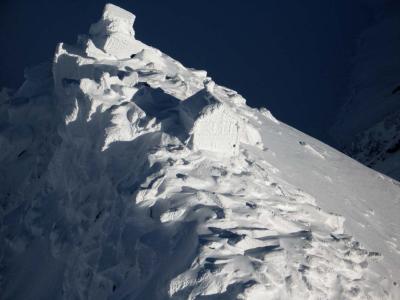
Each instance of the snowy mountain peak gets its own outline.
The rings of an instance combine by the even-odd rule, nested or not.
[[[400,188],[398,183],[366,168],[340,153],[276,120],[267,109],[251,109],[237,92],[214,83],[206,72],[187,68],[162,52],[134,39],[132,27],[135,16],[113,5],[107,5],[100,21],[91,27],[90,35],[80,37],[76,45],[59,44],[51,68],[46,64],[28,70],[25,82],[15,96],[3,92],[0,114],[5,117],[0,131],[1,217],[2,223],[0,236],[1,286],[5,299],[341,299],[396,298],[399,292],[398,281],[400,274],[400,227],[398,216]]]
[[[213,151],[225,155],[238,155],[240,143],[252,144],[262,148],[261,137],[257,130],[250,124],[246,118],[237,114],[235,106],[245,104],[244,99],[234,91],[217,87],[204,71],[189,70],[159,51],[134,39],[133,34],[130,29],[135,16],[109,3],[105,8],[102,19],[91,27],[90,37],[81,37],[79,45],[75,47],[60,44],[56,52],[53,67],[53,71],[57,93],[73,103],[67,103],[71,108],[71,112],[66,118],[68,123],[76,119],[79,108],[77,102],[70,97],[82,93],[90,98],[87,120],[90,120],[98,108],[105,110],[125,102],[135,100],[123,109],[114,110],[112,119],[118,120],[114,129],[109,131],[103,149],[107,149],[109,142],[133,140],[139,133],[138,128],[132,129],[132,119],[124,123],[128,128],[124,128],[120,122],[124,118],[119,114],[125,114],[129,111],[139,121],[144,118],[168,119],[165,131],[175,131],[174,135],[192,149]],[[171,111],[176,117],[173,121],[168,118]]]

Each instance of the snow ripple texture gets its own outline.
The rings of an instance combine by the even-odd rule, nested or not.
[[[80,36],[76,46],[59,45],[52,65],[44,64],[27,70],[25,84],[13,95],[4,90],[1,96],[1,232],[1,291],[3,299],[373,299],[393,298],[397,282],[370,265],[380,266],[381,254],[364,248],[351,234],[346,233],[343,216],[320,209],[317,199],[281,178],[279,168],[268,162],[263,155],[270,150],[260,134],[260,125],[282,126],[266,109],[260,111],[247,107],[243,98],[235,91],[216,85],[205,71],[189,69],[159,51],[136,40],[132,27],[135,16],[113,5],[107,5],[100,21],[91,27],[90,36]],[[318,161],[324,161],[327,154],[301,142],[296,146]]]

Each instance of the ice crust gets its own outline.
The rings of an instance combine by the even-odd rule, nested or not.
[[[329,147],[276,120],[267,109],[251,109],[237,92],[215,84],[205,71],[189,69],[160,51],[135,40],[132,27],[135,16],[108,3],[100,20],[91,27],[89,36],[80,36],[76,45],[59,44],[52,65],[44,64],[26,71],[26,83],[14,94],[4,89],[0,95],[1,130],[0,135],[1,226],[0,233],[0,290],[4,299],[336,299],[396,299],[399,295],[400,258],[399,183],[368,169]]]

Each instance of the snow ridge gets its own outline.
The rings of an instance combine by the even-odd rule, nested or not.
[[[243,98],[233,90],[216,85],[206,72],[186,68],[160,51],[135,40],[132,27],[135,17],[121,8],[108,4],[100,21],[91,27],[89,36],[80,36],[76,46],[59,44],[52,66],[45,64],[27,71],[25,83],[14,96],[2,93],[1,114],[6,116],[1,135],[1,204],[0,289],[6,299],[356,299],[396,298],[396,274],[378,252],[366,248],[347,232],[344,217],[321,208],[316,198],[282,178],[280,167],[269,162],[265,153],[274,157],[263,132],[266,126],[288,137],[299,136],[277,121],[266,108],[260,111],[247,107]],[[295,145],[304,152],[304,159],[321,163],[334,154],[308,141]],[[394,183],[381,180],[394,194],[400,190]],[[400,257],[397,239],[393,236],[393,248]],[[378,231],[372,224],[371,235]]]

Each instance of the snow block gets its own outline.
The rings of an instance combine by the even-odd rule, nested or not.
[[[230,106],[217,98],[211,92],[209,87],[206,88],[184,101],[180,104],[180,118],[185,128],[191,137],[189,144],[194,150],[204,150],[216,152],[230,156],[238,155],[241,143],[262,147],[263,146],[262,139],[257,129],[240,117],[234,112]]]
[[[204,89],[181,103],[180,115],[182,123],[191,136],[190,145],[194,150],[204,150],[216,152],[228,155],[237,155],[239,148],[239,121],[228,106],[224,104],[205,89]]]
[[[239,121],[235,117],[233,113],[228,106],[221,104],[209,105],[204,109],[202,115],[195,121],[192,132],[193,136],[193,148],[196,150],[205,150],[222,153],[228,155],[236,155],[239,153],[240,129]]]
[[[123,9],[111,4],[107,4],[104,9],[102,17],[99,21],[91,26],[89,32],[94,44],[105,52],[114,56],[120,59],[124,58],[128,58],[133,54],[140,52],[144,46],[141,42],[135,40],[133,26],[136,17],[131,13]]]

